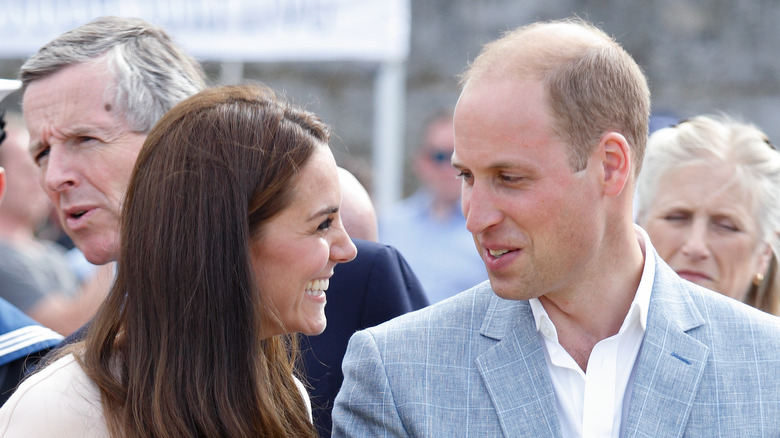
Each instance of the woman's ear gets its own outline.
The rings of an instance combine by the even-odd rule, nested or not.
[[[758,259],[756,270],[756,273],[764,274],[768,271],[770,264],[774,259],[771,245],[765,242],[760,245],[765,245]]]

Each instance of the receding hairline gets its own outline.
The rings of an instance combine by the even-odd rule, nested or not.
[[[617,43],[602,30],[584,21],[575,19],[568,19],[559,21],[537,22],[507,32],[500,38],[485,45],[473,63],[469,65],[460,78],[460,84],[464,89],[468,82],[474,82],[505,75],[509,72],[518,78],[543,79],[546,73],[553,70],[566,61],[580,56],[584,50],[607,47]]]

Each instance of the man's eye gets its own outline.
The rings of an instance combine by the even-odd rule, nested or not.
[[[93,141],[97,141],[97,139],[93,137],[86,136],[82,136],[77,138],[77,143],[82,144],[80,143],[85,143]]]
[[[501,181],[508,183],[516,183],[521,182],[526,178],[519,176],[505,175],[501,175],[500,177]]]
[[[34,153],[33,158],[34,162],[38,165],[40,165],[42,160],[49,154],[49,148],[44,148]]]
[[[466,171],[460,171],[457,175],[456,177],[460,179],[469,180],[473,177],[472,176],[470,172]]]

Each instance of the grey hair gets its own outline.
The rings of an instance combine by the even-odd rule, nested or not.
[[[702,115],[684,121],[674,126],[656,131],[649,138],[642,171],[637,182],[637,221],[642,224],[646,218],[649,206],[654,200],[658,183],[667,171],[677,167],[713,163],[731,163],[736,170],[735,181],[751,194],[754,213],[762,241],[769,243],[776,257],[780,255],[780,203],[777,196],[780,191],[780,154],[770,142],[766,134],[754,125],[742,122],[725,115],[716,116]]]
[[[200,64],[176,45],[165,31],[140,19],[108,16],[101,17],[61,35],[44,46],[24,63],[20,72],[23,91],[32,82],[45,78],[68,66],[93,62],[105,62],[116,82],[105,91],[113,94],[113,102],[135,132],[148,133],[159,118],[180,101],[206,88],[206,76]]]

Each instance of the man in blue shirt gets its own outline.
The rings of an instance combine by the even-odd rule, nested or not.
[[[475,249],[472,237],[467,230],[460,203],[461,183],[457,171],[451,164],[454,142],[452,111],[437,113],[427,124],[423,142],[414,158],[413,169],[421,184],[421,188],[410,197],[404,200],[382,215],[379,225],[380,242],[394,246],[402,253],[420,280],[431,303],[438,302],[487,279],[487,274],[481,259]]]

